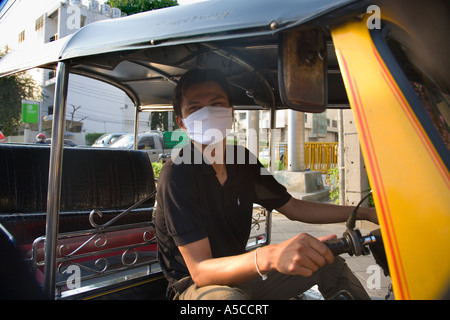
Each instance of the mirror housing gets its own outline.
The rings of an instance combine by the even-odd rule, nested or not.
[[[282,102],[287,107],[300,111],[316,113],[324,112],[326,108],[328,100],[327,61],[327,54],[326,37],[321,29],[303,29],[301,30],[293,30],[282,34],[279,47],[279,78],[280,94]]]

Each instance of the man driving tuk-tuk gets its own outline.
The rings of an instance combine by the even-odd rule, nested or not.
[[[51,69],[52,80],[46,81],[48,92],[53,94],[51,143],[50,147],[0,145],[6,186],[0,195],[1,215],[20,231],[34,230],[38,215],[42,229],[21,248],[31,255],[45,293],[53,298],[106,296],[132,288],[169,282],[168,297],[183,299],[200,296],[214,285],[236,297],[255,298],[269,291],[276,293],[274,281],[281,278],[296,288],[277,297],[283,298],[298,294],[313,283],[318,283],[327,299],[342,291],[350,291],[355,298],[365,298],[340,258],[331,256],[323,242],[306,235],[246,252],[243,239],[248,236],[249,204],[254,201],[291,219],[309,222],[343,222],[351,210],[293,199],[261,166],[246,149],[239,147],[228,149],[220,145],[230,121],[230,111],[237,108],[268,111],[269,151],[274,149],[272,132],[276,129],[275,113],[282,109],[318,113],[330,108],[351,108],[361,153],[373,193],[376,212],[361,208],[357,217],[379,222],[395,299],[432,299],[448,297],[450,274],[448,198],[450,194],[449,113],[449,45],[446,39],[449,26],[447,2],[376,0],[367,1],[347,0],[229,0],[207,1],[88,24],[71,35],[48,43],[24,45],[0,58],[0,77],[35,68]],[[72,75],[102,81],[122,90],[135,106],[135,147],[139,130],[139,113],[174,108],[178,125],[187,130],[192,141],[165,165],[158,183],[156,225],[145,215],[145,229],[139,228],[139,249],[125,241],[131,227],[113,225],[153,196],[155,184],[151,164],[138,150],[123,155],[119,152],[89,150],[63,148],[67,105]],[[95,290],[90,284],[66,291],[67,263],[86,259],[85,254],[96,254],[105,248],[100,258],[92,258],[92,273],[81,279],[96,282]],[[71,234],[61,233],[63,227],[74,225],[67,217],[82,204],[87,225],[89,239],[73,240],[86,230],[76,230]],[[120,276],[111,275],[107,258],[112,249],[104,247],[107,232],[115,233],[118,246]],[[33,198],[16,196],[18,182],[29,182],[33,173],[38,191],[27,193]],[[195,80],[200,70],[219,69],[231,85],[232,96],[228,94],[227,84],[213,71],[214,77]],[[41,166],[28,175],[17,175],[19,164],[27,169],[27,159],[39,159]],[[103,215],[99,210],[125,210],[104,224],[94,220]],[[149,257],[142,275],[138,270],[138,256],[143,252]],[[344,282],[331,289],[320,283],[325,277]],[[85,154],[84,166],[70,161],[70,153]],[[126,204],[111,208],[114,200],[124,200]],[[129,158],[133,158],[133,165],[122,166]],[[47,16],[57,17],[64,7]],[[40,204],[39,212],[28,206]],[[81,174],[71,171],[78,164]],[[123,183],[113,173],[127,178]],[[194,97],[198,92],[214,94]],[[99,279],[109,277],[107,286]],[[99,169],[89,169],[94,162]],[[231,220],[225,214],[235,214]],[[158,241],[156,250],[155,229]]]
[[[156,228],[161,265],[169,284],[168,296],[172,298],[183,299],[241,300],[246,299],[288,299],[299,295],[317,283],[325,299],[332,299],[344,291],[356,299],[370,299],[363,287],[340,257],[334,257],[328,247],[321,242],[331,237],[317,239],[307,234],[301,234],[280,244],[266,246],[250,252],[245,251],[251,227],[252,204],[257,203],[271,210],[275,209],[293,220],[311,223],[333,223],[346,221],[351,208],[304,201],[293,198],[263,167],[253,154],[238,147],[226,146],[226,131],[231,129],[232,122],[233,100],[227,80],[219,71],[211,69],[198,69],[187,72],[179,81],[174,91],[173,105],[179,127],[186,130],[192,142],[182,149],[179,155],[167,161],[160,175],[157,197]],[[359,216],[373,222],[377,221],[375,209],[363,208]]]

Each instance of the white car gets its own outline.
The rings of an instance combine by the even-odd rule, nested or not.
[[[161,160],[162,155],[167,151],[164,148],[164,141],[162,135],[157,133],[139,133],[138,136],[138,150],[142,150],[146,151],[151,161],[153,162]],[[115,148],[134,149],[134,134],[125,134],[110,145],[111,148]]]
[[[93,143],[92,147],[108,147],[118,139],[126,133],[108,133],[101,136]]]

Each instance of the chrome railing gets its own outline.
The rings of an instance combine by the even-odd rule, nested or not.
[[[271,216],[271,211],[268,210],[260,206],[255,204],[253,208],[252,223],[251,232],[247,243],[246,250],[249,251],[261,246],[265,245],[270,244],[271,238],[271,227],[272,223]]]
[[[155,195],[153,193],[110,220],[102,224],[96,223],[95,219],[102,218],[103,214],[98,210],[92,210],[88,218],[93,229],[58,234],[57,239],[55,298],[64,298],[95,289],[106,287],[110,284],[115,284],[135,278],[149,275],[160,271],[157,257],[156,240],[154,225],[152,221],[131,224],[113,225],[121,218],[131,212],[137,213],[149,210],[153,211],[153,207],[137,209],[139,206]],[[44,252],[46,237],[42,236],[33,241],[31,256],[31,261],[37,280],[42,276],[45,265]]]

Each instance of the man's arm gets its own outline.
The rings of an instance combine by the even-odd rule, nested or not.
[[[321,224],[345,222],[355,207],[351,206],[343,206],[307,201],[292,198],[284,205],[276,210],[280,212],[290,219],[307,223],[316,224]],[[367,220],[372,222],[378,224],[378,221],[375,210],[371,208],[359,207],[357,214],[357,220]]]
[[[242,283],[258,276],[255,264],[255,252],[249,252],[239,255],[220,258],[212,258],[210,244],[208,238],[203,239],[186,245],[178,246],[189,270],[191,276],[196,285],[200,287],[208,285],[234,285]],[[334,258],[327,246],[322,243],[322,241],[334,238],[334,236],[323,237],[318,239],[306,234],[301,234],[281,243],[262,247],[258,250],[257,261],[260,272],[264,274],[275,270],[284,274],[310,276],[321,267],[328,263],[332,263]]]

